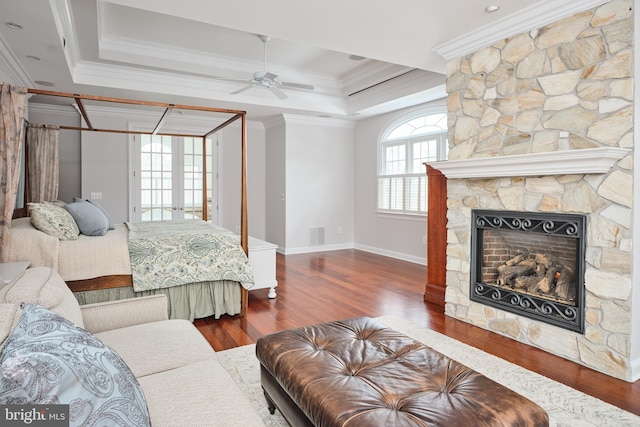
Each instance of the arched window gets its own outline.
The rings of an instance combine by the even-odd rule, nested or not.
[[[426,215],[427,209],[427,179],[424,163],[440,160],[445,160],[448,152],[447,139],[447,112],[423,112],[392,123],[382,137],[380,143],[380,161],[378,173],[378,212],[415,215]]]

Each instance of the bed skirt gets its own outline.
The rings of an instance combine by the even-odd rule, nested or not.
[[[241,286],[235,281],[220,280],[220,281],[194,283],[167,288],[138,292],[134,292],[131,286],[107,289],[73,292],[80,305],[137,297],[158,294],[166,294],[168,301],[169,319],[186,319],[191,321],[195,319],[213,316],[217,319],[224,314],[233,315],[241,313]]]

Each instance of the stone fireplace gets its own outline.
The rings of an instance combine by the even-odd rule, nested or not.
[[[522,33],[503,38],[475,51],[447,57],[447,89],[449,160],[429,164],[447,177],[446,272],[445,314],[536,347],[615,377],[629,381],[634,377],[631,351],[633,271],[634,171],[634,97],[633,66],[634,60],[633,1],[613,0],[533,30],[524,28]],[[584,300],[582,317],[570,329],[498,306],[478,302],[472,294],[473,285],[483,273],[472,266],[474,214],[477,210],[584,216],[585,220],[584,252],[575,258],[584,265],[583,279],[577,279],[575,297],[564,298],[567,307]],[[582,294],[578,291],[579,281],[583,281]]]
[[[474,301],[580,333],[584,332],[584,281],[585,215],[551,214],[489,210],[473,210],[471,225],[471,264],[470,299]]]

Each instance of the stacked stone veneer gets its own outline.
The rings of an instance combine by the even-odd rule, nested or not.
[[[617,162],[609,173],[601,174],[498,178],[448,180],[448,226],[446,314],[540,348],[621,379],[630,380],[631,279],[632,249],[632,158],[630,154]],[[615,0],[541,28],[517,35],[450,62],[447,71],[450,160],[605,147],[633,148],[633,82],[632,77],[633,25],[631,0]],[[586,287],[586,323],[583,335],[469,301],[471,212],[473,208],[486,209],[587,214]]]

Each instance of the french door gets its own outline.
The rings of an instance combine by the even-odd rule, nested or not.
[[[154,221],[203,218],[203,205],[207,205],[208,220],[217,223],[217,184],[214,158],[217,141],[210,139],[206,139],[206,158],[203,151],[202,138],[149,135],[135,135],[132,152],[131,172],[132,180],[132,206],[129,214],[133,221]],[[206,179],[206,196],[203,191]]]

